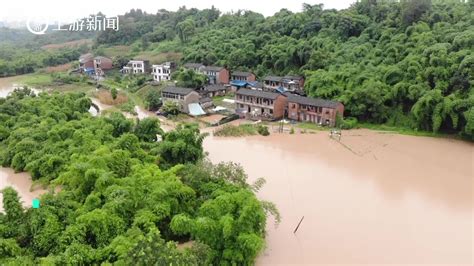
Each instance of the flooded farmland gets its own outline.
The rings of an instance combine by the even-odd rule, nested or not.
[[[292,135],[273,135],[269,137],[223,138],[210,137],[205,140],[204,146],[212,162],[231,161],[240,163],[248,173],[250,181],[265,176],[267,183],[259,193],[260,198],[275,202],[282,215],[282,222],[277,228],[272,221],[268,221],[267,249],[257,260],[257,265],[272,265],[383,264],[459,264],[472,265],[473,213],[473,144],[455,140],[385,134],[367,130],[345,131],[340,143],[329,138],[327,133]],[[294,230],[303,216],[303,220],[295,235]]]

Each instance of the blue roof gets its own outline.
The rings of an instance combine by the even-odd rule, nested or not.
[[[93,68],[85,68],[85,72],[90,73],[96,72],[95,71],[95,69]]]
[[[233,86],[242,87],[244,87],[248,85],[248,82],[247,81],[237,80],[233,80],[229,83]]]
[[[276,90],[281,93],[287,92],[286,91],[286,89],[282,87],[278,87]]]

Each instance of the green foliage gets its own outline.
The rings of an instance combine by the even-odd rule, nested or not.
[[[173,79],[177,81],[176,85],[180,87],[193,88],[198,88],[203,86],[208,83],[207,82],[207,76],[206,76],[202,74],[198,73],[191,69],[186,69],[182,68],[172,74]]]
[[[115,100],[117,98],[118,94],[118,92],[116,88],[112,88],[111,91],[111,95],[113,100]]]
[[[162,167],[166,169],[173,165],[179,164],[194,163],[203,158],[203,153],[202,142],[206,135],[200,133],[197,125],[184,124],[186,125],[178,125],[176,130],[164,134],[163,140],[159,148],[160,160]]]
[[[257,129],[255,126],[251,124],[247,124],[235,125],[227,124],[229,125],[225,125],[218,129],[214,131],[213,135],[215,136],[224,137],[236,137],[254,135],[258,134]]]
[[[99,34],[98,43],[141,43],[140,38],[147,38],[151,47],[159,47],[162,43],[174,44],[175,48],[166,48],[183,52],[183,62],[200,62],[205,64],[226,66],[234,70],[252,70],[260,77],[270,74],[279,75],[296,74],[305,76],[305,91],[309,96],[337,100],[345,105],[345,116],[355,118],[362,123],[389,124],[395,126],[449,133],[459,133],[471,139],[470,130],[465,130],[469,118],[465,116],[473,105],[472,99],[474,31],[472,27],[473,1],[435,1],[429,0],[373,1],[358,1],[346,10],[323,9],[322,5],[303,5],[303,12],[295,13],[284,9],[269,17],[249,11],[238,11],[234,13],[220,15],[216,9],[201,10],[182,8],[175,12],[160,11],[157,15],[144,14],[138,10],[126,14],[127,34],[108,32]],[[174,76],[179,86],[197,88],[206,82],[191,71],[179,70]],[[105,35],[115,37],[108,40],[102,39]]]
[[[32,40],[24,41],[20,41],[13,43],[2,43],[3,39],[0,38],[0,77],[10,76],[31,73],[43,67],[61,65],[77,60],[81,53],[83,53],[87,48],[83,46],[74,48],[64,48],[52,51],[38,48],[38,42]],[[0,27],[0,36],[2,30]]]
[[[257,128],[257,132],[261,135],[263,136],[267,136],[271,134],[270,133],[267,126],[263,125],[259,125]]]
[[[156,141],[157,139],[157,134],[163,134],[163,132],[160,127],[160,121],[156,118],[147,118],[137,121],[137,124],[134,130],[134,134],[141,140],[150,142],[152,141]]]
[[[172,115],[174,116],[179,114],[180,112],[180,107],[178,103],[171,101],[166,101],[163,105],[161,109],[162,111],[163,112],[167,114]]]
[[[88,113],[84,94],[44,94],[34,97],[21,90],[0,102],[2,126],[9,132],[0,142],[1,149],[0,158],[4,166],[14,166],[21,170],[28,170],[35,179],[48,179],[51,185],[61,185],[61,191],[53,194],[48,193],[41,196],[41,209],[24,209],[16,192],[11,188],[3,189],[3,204],[6,214],[0,214],[0,264],[13,265],[33,265],[37,264],[76,265],[106,264],[171,265],[252,264],[263,247],[266,215],[269,205],[258,200],[254,193],[265,183],[261,180],[251,186],[246,183],[247,177],[242,168],[233,164],[209,165],[207,161],[202,161],[204,154],[202,143],[204,136],[195,125],[180,125],[177,130],[165,133],[162,142],[153,142],[157,133],[162,133],[157,120],[152,118],[135,122],[125,119],[121,114],[113,113],[108,117],[93,117]],[[191,247],[183,250],[176,247],[175,241],[191,242]]]
[[[158,90],[154,89],[153,89],[148,92],[148,93],[145,100],[147,104],[147,108],[150,110],[156,110],[160,107],[162,103],[161,100],[161,96]]]

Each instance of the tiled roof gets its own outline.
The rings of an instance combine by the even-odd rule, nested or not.
[[[264,91],[242,88],[238,90],[237,90],[236,94],[247,96],[261,97],[262,98],[271,99],[275,100],[279,95],[286,96],[279,93]]]
[[[220,85],[209,85],[204,87],[204,91],[211,92],[219,91],[222,90],[226,90],[227,88],[227,87]]]
[[[203,71],[213,71],[217,72],[222,70],[223,68],[224,70],[224,67],[214,66],[207,66],[203,68]]]
[[[250,72],[233,71],[232,71],[231,75],[234,76],[248,77],[249,76],[253,74]]]
[[[304,78],[301,76],[300,76],[287,75],[283,77],[283,79],[290,80],[300,80]]]
[[[194,90],[190,88],[174,87],[167,87],[163,89],[162,92],[171,93],[173,93],[181,95],[186,95],[194,91]]]
[[[278,76],[267,76],[263,79],[266,81],[271,81],[280,82],[282,79],[282,77]]]
[[[335,108],[338,106],[339,102],[315,98],[305,97],[289,93],[285,93],[288,97],[288,102],[292,102],[300,104],[313,106],[329,108]]]
[[[108,60],[112,60],[110,58],[102,56],[98,56],[94,57],[94,59],[98,59],[103,60],[103,59]]]

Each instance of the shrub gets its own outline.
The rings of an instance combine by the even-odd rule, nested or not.
[[[265,136],[266,136],[270,135],[270,133],[267,126],[261,125],[259,125],[257,129],[257,131],[260,135]]]

